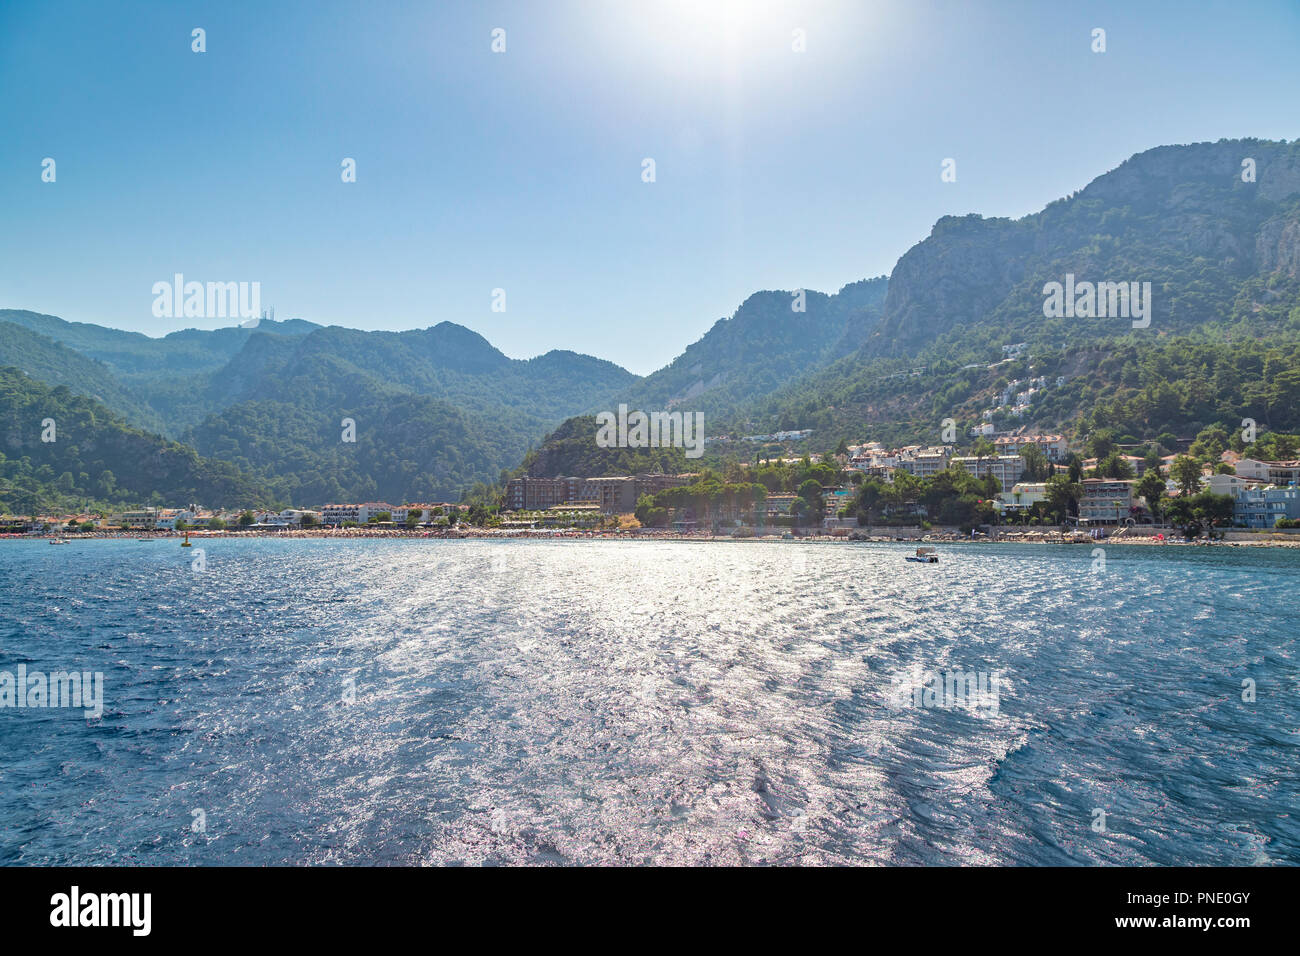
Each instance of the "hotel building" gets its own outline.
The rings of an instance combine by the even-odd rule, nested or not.
[[[1300,490],[1294,487],[1245,488],[1234,500],[1234,523],[1251,528],[1273,528],[1279,518],[1294,520],[1300,518]]]
[[[977,477],[991,475],[999,481],[1003,489],[1009,489],[1018,482],[1026,466],[1020,455],[1000,455],[993,457],[973,457],[965,456],[952,458],[952,462]]]
[[[1276,461],[1264,461],[1248,458],[1243,458],[1235,463],[1235,469],[1238,476],[1266,481],[1277,485],[1300,484],[1300,460]]]
[[[634,476],[617,476],[586,479],[575,477],[540,478],[524,477],[512,479],[508,482],[505,495],[505,509],[515,511],[545,510],[562,504],[598,504],[601,511],[608,514],[629,513],[635,510],[637,500],[643,495],[652,495],[665,489],[688,484],[696,476],[692,474],[675,475],[653,474],[642,474]]]
[[[367,524],[370,518],[386,512],[391,516],[396,509],[391,504],[376,502],[357,504],[328,504],[323,506],[321,510],[321,519],[323,524],[330,525],[340,525],[346,522],[354,522],[360,525]]]
[[[1083,487],[1083,495],[1079,503],[1079,519],[1091,523],[1119,523],[1128,518],[1133,504],[1133,488],[1137,482],[1130,480],[1104,479],[1084,479],[1082,483]]]
[[[590,479],[575,477],[535,478],[526,476],[509,480],[505,496],[505,509],[510,510],[543,510],[561,504],[599,501],[599,493],[597,488],[589,486]]]
[[[1042,449],[1048,461],[1057,464],[1064,462],[1068,453],[1068,445],[1065,438],[1059,435],[1018,435],[994,438],[993,443],[999,455],[1019,455],[1026,446],[1036,445]]]

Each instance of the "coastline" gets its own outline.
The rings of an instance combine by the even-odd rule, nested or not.
[[[796,543],[842,544],[877,543],[921,545],[1042,544],[1095,546],[1300,548],[1300,537],[1265,531],[1255,533],[1239,529],[1228,529],[1227,534],[1244,536],[1220,540],[1185,540],[1171,528],[1150,534],[1110,536],[1098,539],[1070,537],[1059,532],[1011,532],[972,538],[953,532],[920,532],[916,529],[899,529],[895,534],[861,531],[857,535],[806,534],[787,539],[780,534],[738,536],[657,530],[606,531],[567,529],[516,529],[470,528],[451,530],[407,529],[320,529],[190,531],[191,541],[233,538],[282,538],[330,540],[385,539],[490,540],[515,539],[546,540],[585,539],[583,540]],[[63,532],[35,535],[24,533],[0,533],[0,540],[48,541],[58,537],[70,542],[84,540],[178,541],[183,535],[170,531],[134,531]],[[1166,533],[1164,540],[1154,537],[1155,533]]]

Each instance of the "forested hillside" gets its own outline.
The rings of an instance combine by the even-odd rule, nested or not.
[[[0,512],[27,513],[150,504],[178,507],[194,502],[225,508],[271,505],[274,495],[227,463],[203,458],[191,448],[127,426],[115,413],[94,401],[75,394],[66,385],[52,386],[33,380],[16,368],[0,368]]]

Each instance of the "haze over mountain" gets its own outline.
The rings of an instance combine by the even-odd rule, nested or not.
[[[364,332],[294,320],[212,330],[182,330],[159,339],[29,312],[0,311],[0,362],[109,404],[134,425],[189,442],[203,454],[229,460],[289,502],[358,497],[453,498],[470,482],[493,478],[516,461],[551,426],[629,385],[636,377],[609,362],[560,350],[529,360],[509,359],[475,332],[451,323],[405,332]],[[355,442],[342,442],[344,418],[355,421]]]
[[[1276,428],[1298,426],[1291,394],[1300,328],[1300,143],[1236,140],[1147,150],[1040,212],[1017,220],[946,216],[900,259],[891,276],[853,282],[833,294],[797,290],[756,292],[667,366],[642,379],[601,359],[557,350],[527,361],[508,358],[475,332],[449,322],[406,332],[365,332],[295,320],[207,331],[183,330],[158,339],[26,312],[0,311],[0,363],[98,400],[134,424],[189,443],[202,455],[232,463],[283,501],[308,504],[341,498],[451,498],[472,482],[493,480],[564,420],[617,406],[704,411],[708,435],[812,427],[812,448],[832,447],[841,437],[936,439],[943,418],[972,425],[1012,382],[1042,376],[1044,386],[1017,419],[1001,408],[993,416],[1002,427],[1114,428],[1148,437],[1248,415]],[[1044,285],[1069,275],[1081,282],[1151,283],[1150,325],[1135,329],[1127,317],[1044,317]],[[575,460],[575,425],[558,430],[570,451],[539,460]],[[356,421],[356,443],[340,441],[345,417]],[[1007,360],[1001,346],[1026,342],[1026,355]]]
[[[77,511],[87,507],[204,503],[212,507],[241,508],[271,504],[270,491],[228,463],[203,458],[192,448],[131,427],[98,402],[75,393],[67,385],[48,386],[11,367],[0,369],[0,503],[0,510],[26,514],[54,507]]]
[[[644,408],[688,407],[710,416],[741,406],[859,349],[879,322],[888,284],[886,276],[850,283],[833,295],[811,290],[757,292],[747,298],[730,318],[719,319],[704,336],[689,346],[675,361],[638,382],[619,399]]]

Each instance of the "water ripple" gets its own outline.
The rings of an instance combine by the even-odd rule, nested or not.
[[[1105,570],[1094,571],[1090,549],[1046,546],[950,547],[938,565],[908,564],[894,545],[565,541],[215,540],[205,542],[207,570],[191,571],[190,554],[169,543],[81,541],[53,550],[34,542],[1,542],[0,670],[101,670],[106,678],[104,715],[87,720],[80,710],[0,709],[0,864],[506,863],[1245,864],[1300,862],[1296,645],[1300,559],[1293,552],[1110,547]],[[1001,676],[997,712],[897,704],[892,684],[957,670]],[[1243,680],[1254,680],[1256,700],[1243,701]]]

